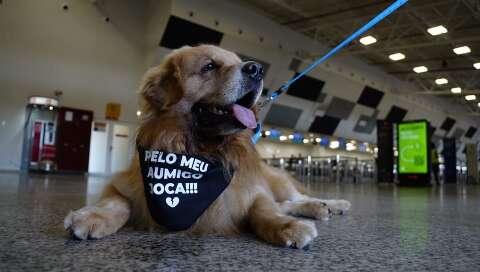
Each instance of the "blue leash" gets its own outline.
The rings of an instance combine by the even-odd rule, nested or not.
[[[268,98],[258,104],[259,109],[261,109],[266,105],[272,102],[282,94],[287,91],[291,84],[292,84],[300,78],[309,73],[309,72],[328,59],[361,35],[377,24],[392,13],[408,2],[408,0],[397,0],[387,8],[343,41],[323,56],[311,64],[299,74],[295,76],[285,83],[277,90],[271,94]],[[252,141],[255,145],[261,135],[261,130],[262,126],[259,122],[256,127],[253,131]]]

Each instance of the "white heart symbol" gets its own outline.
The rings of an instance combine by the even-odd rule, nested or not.
[[[167,197],[166,200],[166,204],[172,208],[176,207],[177,206],[179,202],[179,198],[178,197],[174,197],[173,199],[169,197]]]

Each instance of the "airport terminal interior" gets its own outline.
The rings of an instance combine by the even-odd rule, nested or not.
[[[0,271],[118,271],[480,271],[480,182],[479,178],[480,70],[480,1],[476,0],[117,0],[0,0]],[[292,203],[327,200],[328,216],[320,218],[297,211],[286,212],[300,217],[298,222],[316,230],[318,235],[302,236],[303,242],[274,243],[256,229],[254,205],[245,208],[243,201],[228,207],[232,214],[247,214],[238,222],[248,222],[246,230],[233,235],[218,231],[192,236],[189,231],[203,224],[216,231],[225,219],[218,202],[251,196],[264,184],[283,184],[265,192],[275,200],[268,225]],[[123,214],[112,213],[110,221],[89,225],[83,237],[71,216],[116,209],[125,202],[133,211],[110,235],[95,236],[94,229],[111,227]],[[215,195],[185,229],[169,228],[178,217],[187,217],[205,203],[202,182]],[[136,205],[144,207],[150,228],[138,228],[132,222]],[[139,187],[131,183],[109,187],[110,181],[138,177]],[[238,58],[217,48],[195,51],[199,45],[214,45],[236,54]],[[297,188],[300,196],[279,200],[292,187]],[[98,201],[118,197],[124,201],[98,206]],[[243,176],[249,193],[236,189]],[[260,168],[282,174],[257,177],[266,172]],[[242,156],[231,155],[241,147],[246,149]],[[230,101],[212,109],[213,101]],[[187,106],[189,100],[204,94],[203,98]],[[219,177],[229,178],[224,185],[217,185]],[[177,132],[184,122],[191,122],[183,132]],[[140,200],[126,196],[140,191]],[[182,203],[193,203],[191,210],[182,208]],[[189,138],[183,150],[177,142]],[[341,205],[333,200],[345,200],[352,205]],[[210,62],[195,71],[198,62]],[[151,141],[150,151],[142,144]],[[172,87],[182,94],[171,94]]]

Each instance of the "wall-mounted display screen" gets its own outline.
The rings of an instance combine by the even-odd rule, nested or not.
[[[429,151],[428,138],[428,123],[425,121],[401,123],[398,126],[398,151],[399,173],[402,174],[427,174],[429,169],[428,162]]]

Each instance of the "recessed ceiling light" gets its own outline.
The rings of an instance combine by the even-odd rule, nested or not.
[[[452,88],[451,91],[452,93],[456,94],[460,94],[462,91],[463,90],[459,87],[454,87],[456,88]]]
[[[414,72],[419,73],[423,73],[428,71],[428,68],[425,66],[417,66],[419,67],[414,67],[413,70]]]
[[[471,49],[467,46],[463,46],[455,48],[453,50],[457,55],[466,54],[471,52]]]
[[[445,78],[438,78],[440,79],[436,79],[435,82],[437,85],[443,85],[448,83],[448,80]]]
[[[375,37],[371,36],[364,36],[366,37],[362,37],[359,41],[364,45],[369,45],[373,44],[377,42],[377,39]]]
[[[479,68],[480,70],[480,61],[479,63],[475,63],[473,64],[474,68],[478,70]]]
[[[442,25],[438,25],[440,26],[433,27],[428,29],[427,31],[433,36],[435,36],[447,33],[449,31]]]
[[[141,116],[142,113],[139,109],[136,113],[137,116]]]
[[[476,104],[480,107],[480,103]]]
[[[466,100],[471,101],[476,100],[476,95],[466,95],[465,98]]]
[[[391,60],[396,61],[402,60],[405,59],[405,55],[401,53],[393,53],[395,54],[391,54],[389,57]]]

